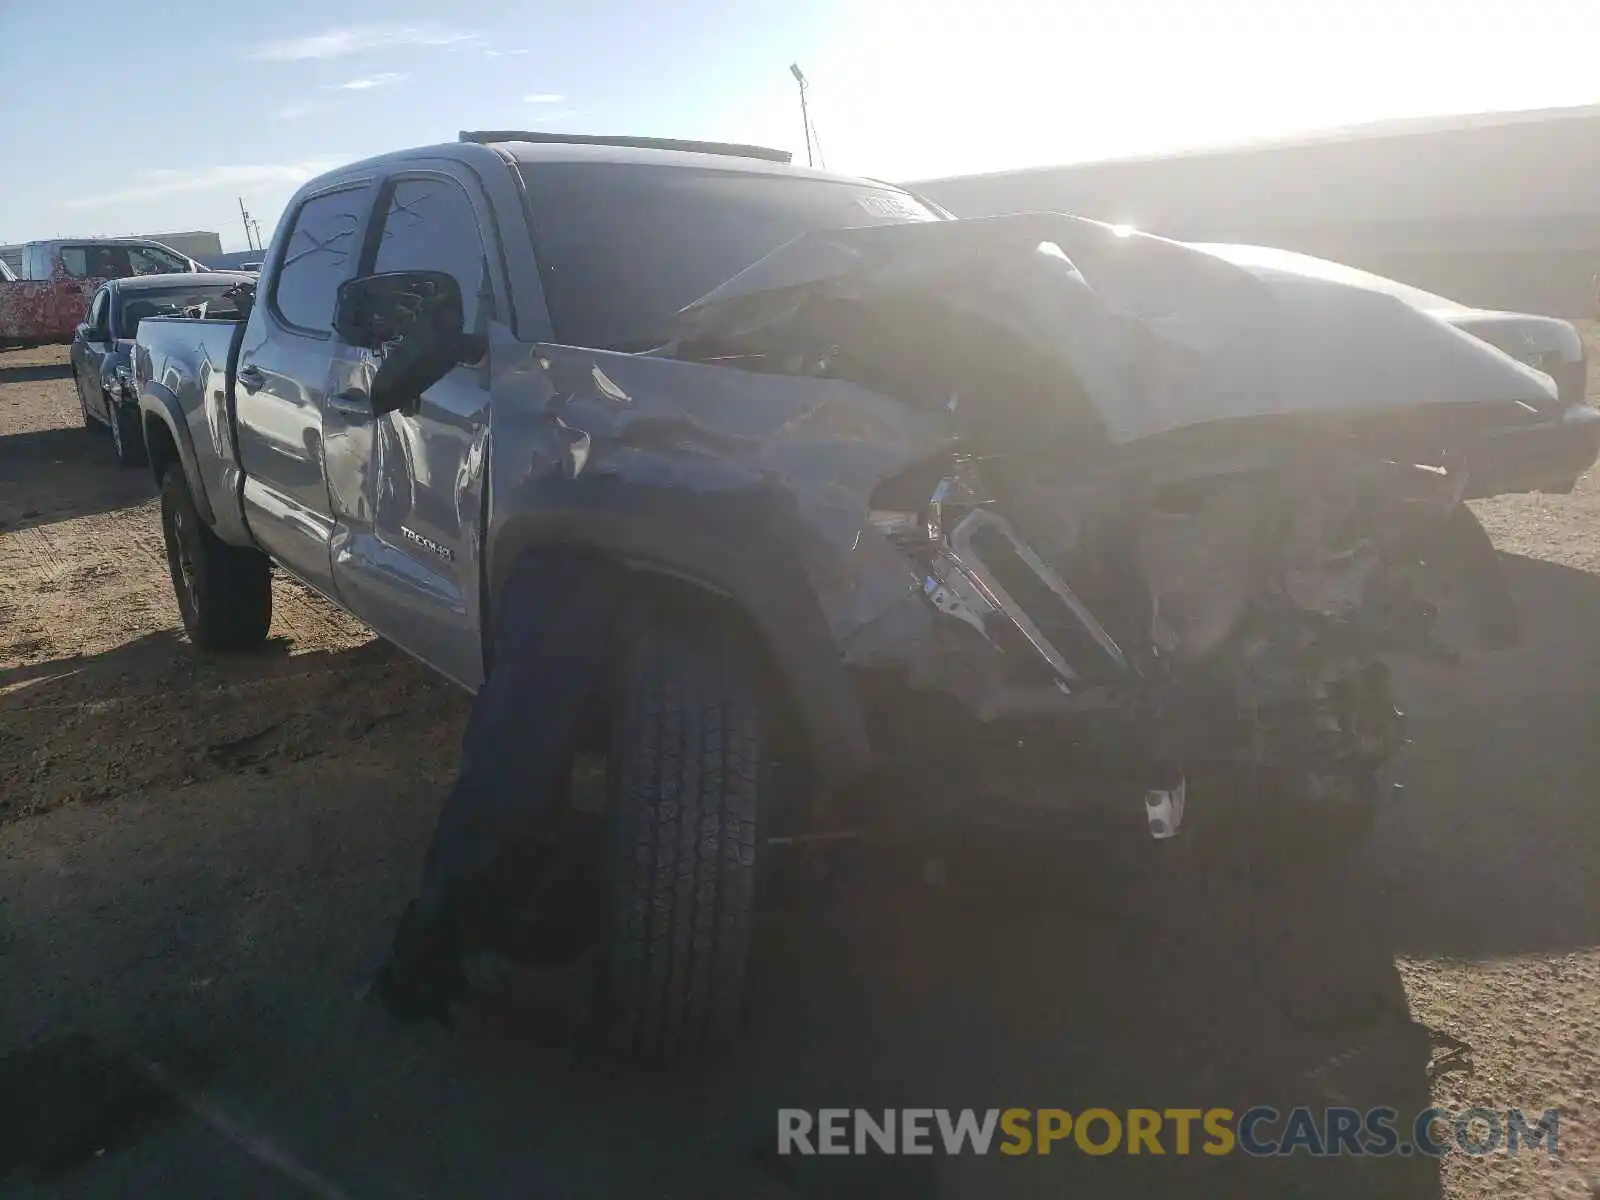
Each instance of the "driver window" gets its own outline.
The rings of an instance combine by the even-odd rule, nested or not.
[[[87,318],[91,338],[97,341],[109,341],[108,312],[108,290],[102,289],[95,294]]]
[[[129,272],[125,269],[126,255],[121,247],[102,246],[85,247],[87,263],[86,269],[88,277],[93,278],[111,279],[125,277]]]
[[[412,270],[435,270],[450,273],[460,286],[463,302],[463,328],[469,332],[478,328],[479,292],[484,279],[484,245],[471,200],[462,187],[452,180],[438,177],[404,177],[392,182],[379,204],[383,213],[372,271],[378,273]]]

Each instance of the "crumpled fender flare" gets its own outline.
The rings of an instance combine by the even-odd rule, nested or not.
[[[145,431],[148,446],[150,421],[157,421],[167,429],[177,449],[192,498],[201,517],[210,528],[216,525],[216,517],[200,475],[194,444],[181,407],[176,399],[158,384],[151,382],[141,391],[138,402],[141,418],[141,429]],[[156,463],[155,457],[151,456],[152,468]]]
[[[594,552],[617,560],[634,570],[662,575],[729,601],[750,623],[788,694],[803,731],[813,772],[825,791],[863,773],[870,762],[869,743],[860,705],[823,612],[801,567],[777,545],[734,532],[722,522],[695,521],[656,492],[649,501],[593,496],[577,507],[566,505],[555,511],[537,509],[512,516],[494,530],[487,554],[487,594],[495,604],[515,564],[525,556],[556,547]],[[491,628],[492,615],[485,614],[485,628]]]

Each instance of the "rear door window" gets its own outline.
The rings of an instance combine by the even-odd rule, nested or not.
[[[338,286],[353,275],[360,249],[357,233],[361,223],[361,197],[371,195],[363,184],[315,195],[304,201],[292,216],[281,253],[282,258],[272,284],[270,306],[281,322],[307,332],[329,333]]]
[[[128,263],[128,248],[122,245],[92,244],[62,246],[60,253],[63,269],[69,278],[113,279],[126,277],[131,273]]]

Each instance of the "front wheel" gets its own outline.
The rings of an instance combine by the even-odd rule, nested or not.
[[[704,620],[656,626],[637,638],[626,658],[613,709],[609,772],[613,854],[611,875],[612,925],[605,983],[605,1003],[614,1045],[637,1057],[655,1060],[682,1058],[727,1042],[737,1030],[745,982],[756,880],[757,831],[767,753],[768,716],[756,648],[740,631]]]
[[[245,651],[259,646],[266,640],[271,618],[270,561],[256,549],[231,546],[220,540],[204,523],[195,506],[181,463],[169,467],[161,483],[162,524],[170,572],[184,628],[190,639],[202,652]]]

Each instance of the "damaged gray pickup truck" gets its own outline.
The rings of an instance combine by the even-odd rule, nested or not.
[[[1450,323],[1379,290],[1053,213],[958,221],[891,186],[800,169],[755,148],[504,133],[359,162],[303,186],[279,223],[246,321],[146,319],[138,331],[136,382],[184,627],[201,649],[246,649],[267,637],[273,562],[467,690],[479,690],[496,655],[491,632],[513,571],[578,551],[610,562],[677,652],[616,676],[618,714],[689,702],[693,720],[614,720],[608,741],[614,856],[608,980],[653,980],[611,1000],[633,1029],[716,1039],[736,1017],[756,871],[769,845],[893,824],[909,810],[956,828],[1017,812],[1047,824],[1093,810],[1148,844],[1246,800],[1246,817],[1319,851],[1356,837],[1379,800],[1378,770],[1403,739],[1383,660],[1393,652],[1435,654],[1439,598],[1468,597],[1490,645],[1516,636],[1493,550],[1462,498],[1492,490],[1498,454],[1592,463],[1600,414],[1560,395],[1552,379]]]

